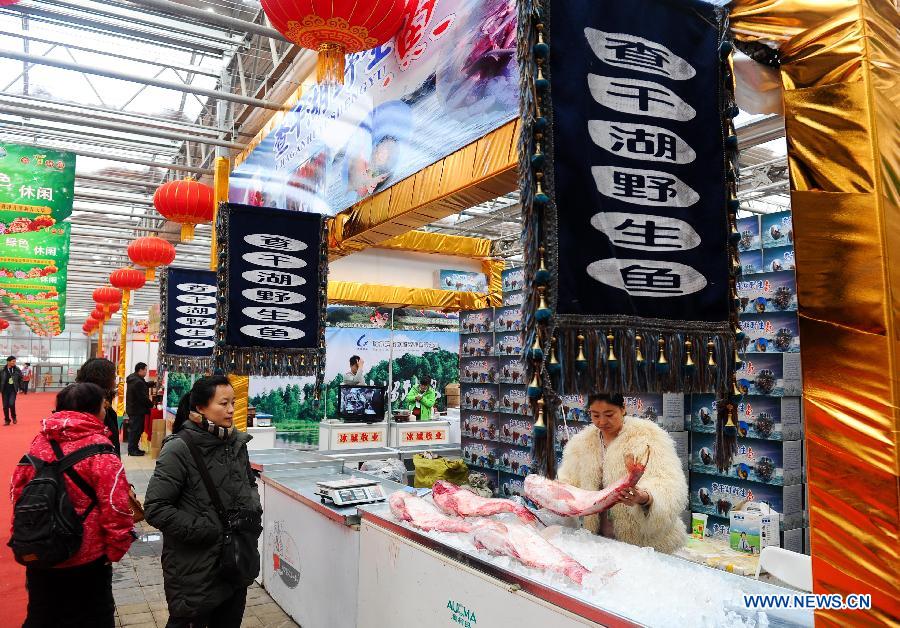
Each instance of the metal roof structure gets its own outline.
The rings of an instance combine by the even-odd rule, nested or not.
[[[314,68],[315,54],[290,44],[268,24],[258,0],[25,0],[0,9],[0,140],[72,151],[78,156],[67,294],[67,326],[80,325],[95,306],[90,294],[114,270],[129,263],[125,248],[133,238],[156,233],[176,245],[179,266],[206,267],[211,227],[199,226],[194,242],[178,243],[178,226],[166,223],[152,207],[152,193],[162,182],[188,174],[209,180],[215,155],[231,156],[240,151]],[[747,210],[759,212],[777,211],[788,205],[783,120],[777,116],[742,116],[738,118],[742,160],[741,196]],[[496,254],[513,261],[521,257],[518,194],[512,193],[431,224],[425,230],[494,239]],[[137,317],[146,317],[158,294],[152,286],[136,293],[131,311]]]

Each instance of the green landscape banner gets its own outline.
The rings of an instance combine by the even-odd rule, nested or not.
[[[22,212],[35,207],[44,209],[56,222],[60,222],[71,215],[73,205],[76,157],[73,153],[50,150],[29,146],[0,142],[0,211]]]

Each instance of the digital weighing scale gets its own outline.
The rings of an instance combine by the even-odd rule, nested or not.
[[[357,505],[384,501],[386,497],[380,483],[373,480],[358,478],[351,478],[342,480],[316,482],[317,488],[316,494],[319,495],[323,504],[330,500],[337,507]]]

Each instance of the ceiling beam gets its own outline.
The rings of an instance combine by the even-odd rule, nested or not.
[[[244,20],[221,15],[217,13],[166,0],[131,0],[124,3],[113,3],[123,5],[139,5],[153,8],[176,17],[188,16],[202,22],[219,26],[241,33],[248,33],[282,41],[289,41],[275,29]]]

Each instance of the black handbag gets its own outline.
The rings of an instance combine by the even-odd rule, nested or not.
[[[220,573],[226,580],[241,586],[248,586],[260,574],[260,557],[257,545],[257,539],[261,530],[258,513],[250,513],[244,510],[226,511],[218,491],[215,486],[200,452],[187,430],[182,430],[179,434],[187,445],[194,459],[199,472],[223,528],[223,537],[220,558]]]

